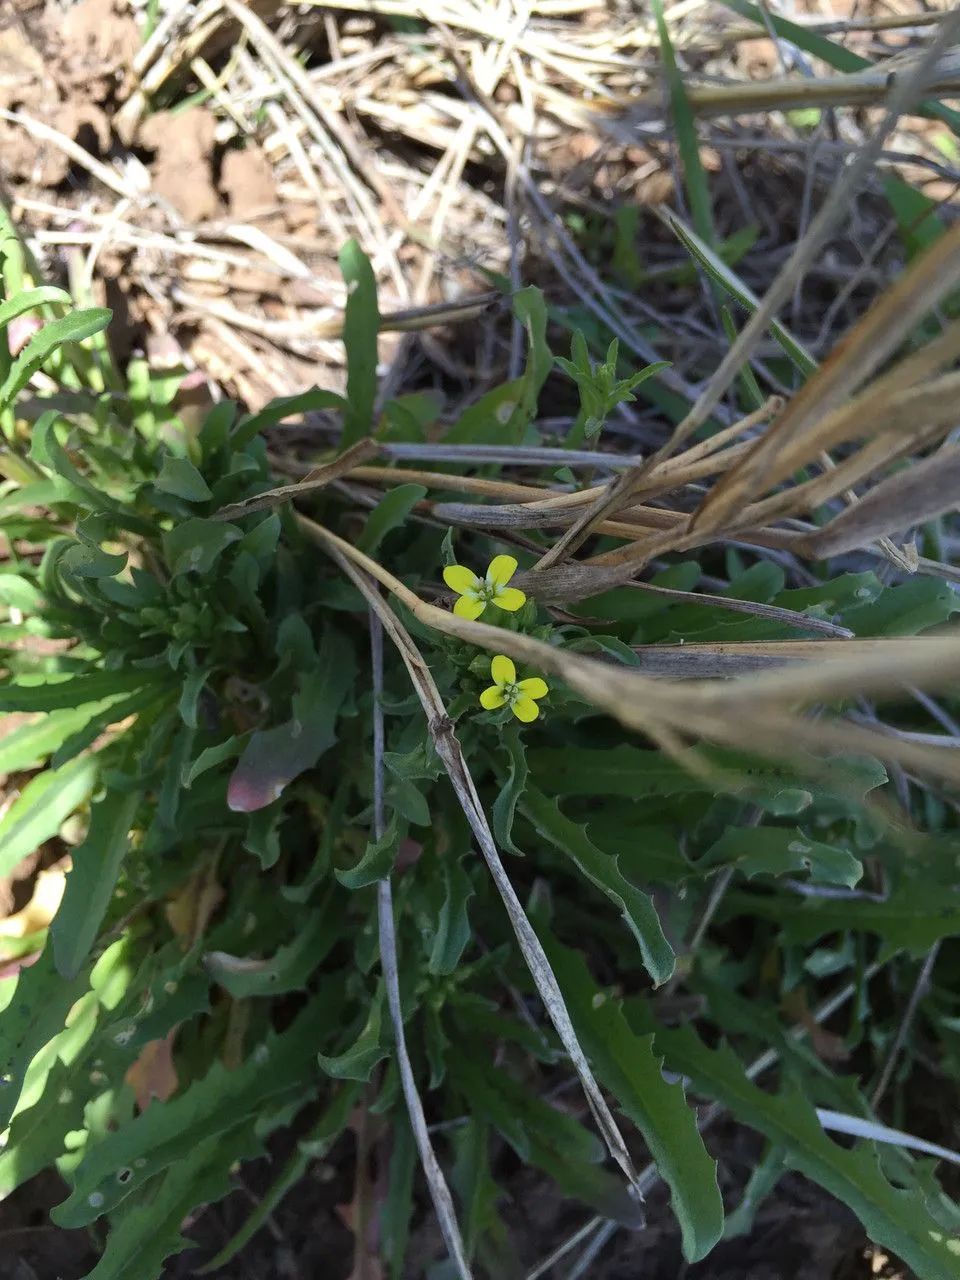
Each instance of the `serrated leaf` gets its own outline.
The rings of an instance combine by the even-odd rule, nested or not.
[[[12,364],[0,389],[0,406],[9,406],[33,376],[57,349],[67,342],[81,341],[103,330],[112,319],[112,312],[104,308],[92,308],[84,310],[77,310],[66,316],[47,323],[33,335],[27,345]]]
[[[82,805],[92,792],[99,772],[98,762],[91,758],[80,758],[55,770],[49,769],[33,777],[24,787],[0,821],[0,876],[9,876],[21,860],[34,852],[47,840],[56,835],[63,822]]]
[[[376,278],[369,260],[355,240],[349,240],[340,252],[339,263],[348,291],[344,320],[343,338],[347,359],[347,393],[343,419],[341,448],[347,448],[371,432],[376,394],[376,380],[378,360],[378,336],[380,321],[378,308]]]
[[[38,719],[22,725],[0,739],[0,775],[29,770],[44,762],[52,753],[87,723],[103,706],[102,701],[49,713]]]
[[[722,909],[723,915],[740,910],[776,921],[787,939],[796,942],[809,942],[831,933],[848,931],[874,933],[884,940],[881,960],[902,949],[918,957],[925,954],[940,938],[960,936],[960,903],[954,890],[928,881],[904,878],[891,889],[885,901],[855,900],[838,901],[824,898],[805,898],[801,900],[742,895],[734,891],[729,893]]]
[[[335,875],[338,881],[348,889],[354,890],[367,887],[390,875],[396,859],[400,839],[396,815],[392,815],[381,837],[368,842],[364,853],[360,860],[354,867],[347,869],[335,869]]]
[[[660,1059],[654,1052],[652,1035],[638,1036],[631,1030],[617,1002],[597,989],[581,956],[547,938],[544,944],[560,981],[577,1033],[601,1083],[613,1093],[623,1111],[637,1124],[664,1179],[671,1188],[673,1208],[682,1229],[684,1257],[692,1263],[706,1256],[722,1236],[724,1216],[714,1161],[708,1156],[698,1129],[695,1111],[687,1104],[682,1086],[665,1082]]]
[[[98,1264],[84,1280],[156,1280],[163,1274],[163,1264],[170,1256],[193,1246],[194,1242],[182,1235],[183,1224],[198,1205],[209,1205],[229,1194],[237,1187],[232,1172],[234,1164],[263,1154],[263,1145],[251,1121],[226,1134],[190,1145],[177,1167],[158,1179],[155,1193],[150,1200],[136,1205],[123,1216],[107,1237],[106,1247]],[[153,1102],[151,1110],[160,1104]]]
[[[125,792],[107,791],[92,807],[88,833],[82,843],[72,854],[72,870],[67,875],[63,901],[49,930],[58,971],[67,979],[75,978],[92,947],[112,897],[123,859],[129,848],[129,832],[143,793],[138,791]]]
[[[150,685],[166,683],[169,679],[168,673],[140,671],[98,671],[59,679],[38,680],[34,677],[22,677],[0,684],[0,712],[38,712],[77,707]]]
[[[846,1150],[826,1136],[813,1107],[798,1089],[791,1087],[778,1096],[766,1093],[748,1079],[741,1064],[730,1048],[708,1049],[690,1027],[656,1033],[657,1050],[664,1052],[669,1066],[689,1078],[695,1090],[719,1101],[742,1123],[749,1125],[783,1148],[789,1164],[836,1196],[857,1215],[872,1240],[893,1252],[925,1280],[956,1280],[960,1242],[948,1239],[939,1222],[930,1213],[919,1189],[901,1190],[894,1188],[883,1175],[876,1150],[871,1143]]]
[[[371,556],[377,549],[386,535],[396,528],[402,525],[417,503],[425,497],[427,490],[422,484],[400,484],[388,492],[371,512],[356,544],[361,551]]]
[[[469,1114],[488,1123],[500,1132],[525,1164],[533,1164],[547,1172],[565,1195],[590,1205],[603,1216],[633,1227],[643,1223],[641,1206],[630,1195],[620,1180],[598,1165],[602,1158],[602,1144],[570,1117],[549,1106],[505,1072],[486,1066],[483,1056],[464,1053],[457,1066],[456,1082],[466,1101]]]
[[[812,839],[798,828],[791,829],[775,827],[728,827],[723,834],[697,862],[697,870],[720,865],[735,866],[747,879],[759,874],[778,875],[796,871],[809,871],[814,882],[855,886],[863,874],[862,864],[847,850]]]
[[[384,990],[381,983],[374,995],[366,1022],[354,1043],[343,1053],[331,1056],[317,1054],[317,1060],[321,1069],[330,1077],[364,1082],[368,1081],[374,1066],[388,1055],[389,1047],[382,1042],[382,1014],[384,998]]]
[[[455,861],[448,855],[442,860],[442,872],[444,895],[427,970],[434,975],[447,975],[455,971],[471,936],[468,908],[469,899],[475,894],[473,885],[462,864],[463,858]]]
[[[507,752],[509,763],[506,780],[501,784],[492,808],[492,826],[497,843],[507,852],[522,857],[523,853],[513,842],[512,833],[517,804],[525,789],[528,776],[526,749],[516,728],[512,726],[502,734],[500,745]]]
[[[548,799],[533,788],[528,788],[520,802],[520,810],[533,824],[541,835],[572,860],[581,872],[615,904],[639,944],[644,964],[657,986],[671,978],[675,968],[675,955],[664,935],[656,910],[650,897],[625,879],[620,870],[617,855],[603,852],[589,838],[585,828],[567,819],[560,811],[556,802]]]
[[[210,488],[200,472],[189,459],[168,454],[164,458],[160,472],[155,482],[157,489],[188,501],[195,502],[208,500],[212,495]]]
[[[242,530],[225,522],[192,517],[184,521],[162,536],[164,555],[173,577],[192,571],[204,575],[209,573],[220,556],[227,547],[243,537]]]
[[[92,745],[105,729],[152,708],[163,697],[163,691],[156,686],[141,689],[127,696],[111,700],[103,710],[95,710],[93,715],[89,716],[85,724],[58,746],[50,761],[51,767],[58,768]]]
[[[52,1220],[64,1228],[81,1227],[108,1213],[157,1174],[185,1159],[198,1144],[212,1140],[275,1106],[287,1094],[299,1095],[310,1085],[310,1067],[318,1027],[326,1026],[338,1007],[337,993],[329,990],[306,1006],[290,1029],[278,1036],[270,1032],[241,1065],[230,1072],[216,1060],[206,1075],[166,1102],[154,1101],[144,1112],[88,1149],[74,1172],[71,1196],[51,1211]]]

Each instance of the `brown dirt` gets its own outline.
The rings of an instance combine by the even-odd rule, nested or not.
[[[153,190],[160,199],[168,201],[186,222],[195,223],[218,217],[222,211],[221,201],[213,181],[212,156],[216,131],[216,119],[210,112],[198,106],[182,112],[157,112],[146,121],[140,130],[139,143],[154,153],[151,169]]]

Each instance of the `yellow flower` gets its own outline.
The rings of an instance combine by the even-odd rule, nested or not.
[[[471,620],[477,619],[491,603],[504,610],[514,612],[520,609],[526,601],[526,596],[521,590],[506,586],[517,570],[518,562],[512,556],[500,555],[493,559],[484,578],[480,578],[466,567],[454,564],[445,568],[443,574],[445,584],[459,595],[453,610],[457,616]]]
[[[537,718],[540,710],[535,700],[542,698],[548,693],[548,686],[542,678],[534,676],[517,682],[515,665],[511,659],[503,654],[493,657],[490,674],[495,683],[480,694],[481,705],[488,710],[495,710],[505,705],[509,706],[515,716],[523,722],[531,722]]]

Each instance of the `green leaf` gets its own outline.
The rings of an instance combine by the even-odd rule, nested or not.
[[[463,859],[453,860],[449,854],[442,860],[442,873],[444,897],[438,920],[437,929],[428,963],[428,972],[435,976],[451,974],[456,970],[465,949],[471,938],[471,931],[468,913],[468,902],[475,892],[473,885],[462,864]]]
[[[526,426],[535,418],[540,393],[552,369],[553,359],[546,337],[548,315],[542,291],[530,285],[514,294],[512,302],[514,313],[525,326],[528,337],[528,350],[525,370],[520,382],[520,398],[512,412],[502,439],[520,444]]]
[[[603,808],[589,814],[587,830],[591,840],[601,848],[617,848],[620,865],[626,875],[642,882],[678,883],[689,877],[695,869],[682,852],[677,831],[670,827],[649,823],[635,805],[606,803]]]
[[[251,1120],[224,1135],[191,1144],[176,1168],[159,1177],[152,1195],[122,1215],[107,1237],[106,1248],[97,1265],[85,1280],[156,1280],[163,1274],[163,1265],[168,1257],[193,1246],[195,1242],[181,1235],[184,1224],[198,1205],[212,1204],[237,1189],[232,1172],[234,1165],[261,1155],[264,1147]]]
[[[332,1102],[306,1136],[298,1142],[296,1152],[291,1156],[280,1175],[258,1202],[229,1243],[210,1262],[195,1270],[195,1275],[205,1275],[219,1270],[242,1249],[272,1215],[288,1192],[298,1185],[312,1162],[323,1160],[348,1125],[351,1113],[360,1098],[360,1086],[353,1081],[341,1086]]]
[[[625,1114],[637,1124],[662,1176],[671,1188],[673,1209],[681,1226],[684,1256],[691,1263],[706,1256],[722,1236],[724,1217],[714,1161],[708,1155],[698,1129],[695,1111],[687,1104],[681,1084],[667,1084],[662,1074],[662,1062],[653,1049],[654,1036],[637,1036],[629,1026],[617,1002],[597,989],[581,955],[544,937],[544,945],[562,987],[579,1040],[601,1083],[614,1095]]]
[[[919,1189],[897,1190],[883,1176],[875,1145],[866,1143],[846,1150],[824,1133],[813,1107],[798,1089],[790,1087],[778,1096],[766,1093],[748,1079],[741,1064],[730,1048],[708,1049],[691,1028],[656,1032],[656,1048],[664,1053],[669,1067],[687,1077],[695,1090],[717,1100],[738,1120],[760,1132],[784,1150],[788,1163],[837,1197],[857,1215],[872,1240],[893,1252],[925,1280],[956,1280],[960,1243],[947,1237],[939,1222],[932,1216]]]
[[[937,215],[938,203],[892,173],[883,175],[882,180],[884,191],[896,219],[900,236],[909,262],[938,240],[945,232],[944,224]]]
[[[716,770],[708,781],[685,770],[680,763],[657,752],[624,744],[608,749],[541,748],[527,752],[533,778],[542,779],[554,794],[579,797],[620,796],[635,800],[647,796],[683,796],[704,793],[737,795],[777,815],[794,814],[810,807],[816,801],[841,799],[850,806],[861,805],[866,793],[886,782],[886,771],[874,760],[853,757],[832,761],[826,774],[822,762],[797,754],[798,764],[810,764],[811,778],[787,764],[765,761],[723,748],[704,748],[697,753],[701,762]]]
[[[226,548],[243,537],[242,531],[234,525],[220,521],[191,517],[162,535],[162,540],[165,559],[174,577],[192,571],[204,575],[209,574],[217,560]]]
[[[524,383],[522,378],[500,384],[482,396],[477,402],[466,409],[457,421],[445,433],[445,443],[455,444],[466,443],[503,443],[506,425],[511,422],[523,395]]]
[[[13,1117],[0,1158],[0,1195],[5,1196],[55,1162],[64,1153],[66,1135],[84,1127],[84,1109],[90,1095],[81,1088],[72,1067],[59,1060],[55,1060],[38,1099]]]
[[[371,264],[356,240],[349,240],[339,254],[340,267],[348,290],[344,321],[343,339],[347,358],[347,393],[340,447],[346,448],[372,432],[377,382],[379,316],[376,280]]]
[[[129,848],[129,832],[143,793],[138,791],[109,791],[92,806],[89,830],[83,842],[72,854],[72,868],[67,877],[63,900],[50,928],[53,950],[58,970],[67,980],[75,977],[90,951],[111,901],[123,859]]]
[[[744,913],[773,920],[779,925],[787,939],[794,942],[810,942],[828,934],[850,930],[877,934],[885,943],[880,957],[887,958],[898,950],[905,950],[916,956],[923,956],[940,938],[960,936],[960,903],[955,892],[931,881],[904,878],[892,888],[884,901],[805,898],[800,901],[728,892],[721,910],[722,917]]]
[[[12,320],[25,313],[50,303],[72,305],[72,299],[66,291],[53,286],[42,286],[38,288],[24,290],[6,299],[0,306],[0,330],[5,330]]]
[[[387,1184],[389,1190],[380,1211],[380,1227],[383,1243],[383,1251],[389,1263],[391,1280],[402,1280],[411,1225],[414,1217],[414,1177],[418,1162],[418,1151],[407,1116],[400,1114],[391,1126],[392,1146]]]
[[[57,834],[62,823],[85,802],[93,790],[99,771],[99,764],[94,758],[85,757],[73,761],[59,769],[43,771],[28,782],[0,821],[0,876],[9,876],[20,862]]]
[[[53,754],[50,763],[52,768],[57,768],[71,760],[92,745],[100,735],[111,725],[118,724],[130,717],[134,717],[155,706],[163,696],[163,691],[158,686],[148,687],[124,697],[111,700],[103,710],[95,710],[84,725],[62,743]],[[129,726],[121,732],[129,732]]]
[[[315,765],[319,759],[337,740],[335,726],[341,708],[351,692],[356,672],[356,661],[351,648],[340,634],[330,629],[324,635],[316,668],[303,674],[298,692],[293,699],[293,716],[283,724],[252,734],[231,777],[227,796],[229,808],[238,812],[252,812],[270,805],[299,774]]]
[[[386,493],[369,515],[364,528],[356,542],[357,548],[371,556],[379,547],[386,535],[403,524],[417,503],[423,499],[427,492],[425,486],[411,483],[400,485]]]
[[[43,595],[29,579],[15,573],[3,572],[0,576],[0,603],[29,614],[39,613],[43,603]]]
[[[759,410],[765,404],[766,398],[761,390],[749,361],[745,360],[739,371],[738,378],[741,388],[741,402],[744,409],[749,412]],[[720,308],[720,317],[730,348],[735,344],[738,336],[737,328],[729,307],[724,303]]]
[[[724,1239],[730,1239],[751,1234],[753,1229],[757,1211],[761,1205],[774,1190],[783,1176],[785,1169],[784,1151],[781,1147],[771,1144],[751,1173],[736,1210],[728,1216],[724,1230]]]
[[[883,589],[876,598],[848,608],[843,615],[843,622],[862,637],[915,635],[947,621],[960,610],[960,598],[948,583],[933,578],[917,576]]]
[[[326,410],[341,409],[345,403],[342,396],[315,386],[302,393],[274,399],[260,412],[242,418],[233,430],[231,444],[234,449],[242,450],[262,431],[270,428],[287,417]]]
[[[550,800],[534,789],[528,788],[520,802],[521,811],[534,825],[540,834],[571,859],[580,871],[615,904],[639,944],[644,964],[657,986],[670,979],[675,967],[675,955],[664,935],[656,910],[650,897],[626,880],[620,872],[618,855],[607,854],[595,846],[589,838],[585,828],[569,820],[560,812],[556,801]]]
[[[41,764],[73,734],[87,724],[104,705],[102,701],[53,712],[20,726],[0,739],[0,775],[32,769]],[[112,700],[107,705],[113,705]]]
[[[797,828],[761,827],[728,827],[717,841],[697,862],[697,870],[720,865],[735,866],[747,879],[759,874],[780,875],[795,871],[809,871],[814,882],[855,886],[864,872],[860,861],[843,848],[816,841]]]
[[[235,758],[240,752],[240,746],[242,739],[238,736],[234,735],[214,746],[206,748],[200,752],[183,775],[182,784],[185,788],[189,788],[198,777],[227,760]]]
[[[0,1132],[6,1129],[19,1101],[27,1068],[39,1052],[62,1031],[70,1009],[89,990],[87,977],[66,983],[54,966],[52,947],[48,945],[34,964],[22,970],[17,978],[14,993],[0,1020]]]
[[[240,1066],[231,1071],[215,1060],[206,1075],[166,1102],[154,1101],[144,1112],[88,1149],[74,1172],[72,1194],[50,1213],[54,1221],[63,1228],[83,1227],[102,1214],[107,1214],[150,1179],[188,1157],[197,1145],[215,1138],[280,1104],[285,1095],[299,1096],[312,1085],[310,1065],[318,1027],[326,1026],[338,1007],[337,993],[328,991],[305,1007],[289,1030],[278,1036],[270,1031]]]
[[[354,890],[367,887],[390,875],[396,859],[400,839],[398,829],[396,815],[392,815],[381,837],[368,842],[364,853],[359,862],[352,868],[335,870],[336,879],[348,889]]]
[[[517,805],[527,785],[528,771],[525,747],[518,729],[511,725],[501,736],[500,745],[508,754],[509,764],[506,781],[501,784],[492,808],[492,822],[494,835],[500,847],[513,855],[523,857],[523,852],[513,843],[512,834]]]
[[[388,1055],[389,1047],[381,1039],[384,990],[381,983],[371,1002],[370,1011],[364,1026],[355,1042],[344,1052],[336,1056],[317,1055],[317,1060],[322,1070],[331,1077],[365,1082],[369,1080],[374,1066]]]
[[[155,483],[157,488],[162,491],[191,502],[207,501],[212,495],[211,491],[199,470],[186,458],[168,455],[164,457],[160,473]]]
[[[664,15],[662,0],[653,0],[664,73],[670,96],[672,120],[676,135],[693,222],[701,238],[708,244],[714,244],[716,240],[708,180],[700,155],[697,125],[678,66]]]
[[[214,406],[206,415],[198,437],[198,441],[204,460],[210,460],[226,445],[236,416],[237,406],[233,401],[223,400]]]
[[[5,407],[11,405],[16,397],[56,350],[67,342],[81,341],[103,330],[112,319],[112,311],[102,308],[92,308],[85,310],[77,310],[66,316],[47,323],[33,335],[27,345],[12,364],[0,389],[0,406]]]
[[[691,254],[700,264],[714,283],[719,286],[752,314],[760,306],[758,297],[734,270],[713,249],[705,237],[688,227],[668,209],[664,208],[663,213],[666,222]],[[817,361],[781,322],[771,318],[769,324],[770,332],[803,375],[809,377],[818,367]]]
[[[292,942],[282,947],[269,959],[251,959],[230,955],[220,951],[205,953],[203,961],[204,967],[212,979],[238,1000],[261,996],[276,996],[305,988],[311,976],[347,930],[347,922],[344,916],[342,898],[331,894],[324,908],[310,913]]]

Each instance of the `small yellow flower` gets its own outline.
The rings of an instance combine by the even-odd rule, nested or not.
[[[509,706],[515,716],[523,722],[531,722],[537,718],[540,710],[535,700],[543,698],[548,692],[548,686],[542,678],[534,676],[517,682],[515,665],[511,659],[503,654],[493,657],[490,674],[495,683],[480,694],[481,705],[488,710],[495,710],[505,705]]]
[[[512,556],[500,555],[493,559],[484,578],[479,577],[466,567],[454,564],[445,568],[443,574],[445,584],[459,595],[453,610],[457,616],[471,620],[477,619],[491,603],[504,610],[514,612],[520,609],[526,601],[526,596],[521,590],[506,586],[518,568],[518,562]]]

